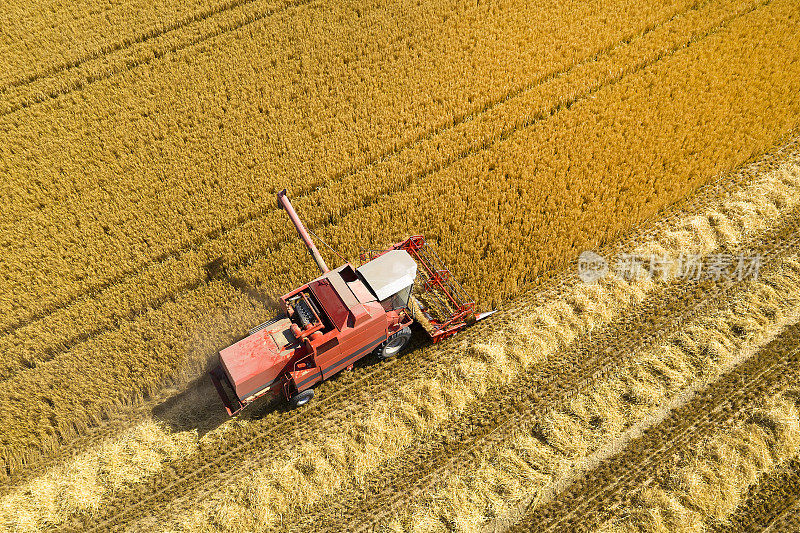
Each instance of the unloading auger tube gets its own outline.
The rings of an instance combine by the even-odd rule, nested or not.
[[[323,275],[329,271],[329,269],[298,216],[288,198],[286,188],[277,193],[278,205],[286,211],[290,219],[296,228],[302,239]]]

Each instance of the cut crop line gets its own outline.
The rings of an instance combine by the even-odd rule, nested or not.
[[[579,382],[579,387],[584,388],[591,385],[598,375],[604,375],[599,372],[609,372],[613,370],[610,363],[602,367],[596,362],[594,368],[599,368],[600,370],[596,371],[594,375]],[[764,255],[765,259],[771,256],[791,247],[796,247],[800,240],[796,237],[790,240],[791,242],[786,242],[781,246],[770,248],[770,253]],[[661,331],[673,331],[682,325],[689,317],[684,316],[677,319],[672,318],[672,323]],[[709,299],[705,299],[695,306],[694,311],[689,313],[693,316],[699,313],[701,309],[709,306],[713,304],[715,300]],[[245,466],[256,465],[258,464],[258,458],[254,455],[252,458],[249,455],[244,466],[241,465],[237,467],[241,470],[249,471]],[[735,281],[722,286],[718,298],[722,298],[729,289],[734,286],[738,286]],[[787,230],[782,227],[775,232],[779,232],[782,236]],[[201,487],[206,487],[213,483],[213,480],[208,480]],[[754,238],[753,241],[761,242],[763,238]],[[789,231],[790,235],[794,236],[796,231]],[[609,361],[613,360],[613,356],[608,356]],[[184,498],[180,497],[174,501],[178,501]],[[423,370],[420,374],[426,374]],[[550,393],[556,394],[555,390]],[[548,404],[547,399],[544,404]],[[376,506],[381,508],[384,506]],[[772,240],[767,241],[772,243]],[[260,452],[259,455],[264,455]],[[600,360],[596,357],[595,359]]]
[[[635,36],[609,46],[588,58],[565,69],[539,78],[526,86],[508,93],[496,101],[485,104],[467,114],[452,118],[448,123],[422,133],[417,137],[384,152],[362,164],[337,173],[327,179],[322,178],[299,190],[294,201],[316,193],[320,187],[354,176],[365,169],[391,159],[407,149],[411,149],[484,114],[550,80],[566,74],[582,66],[596,61],[598,57],[618,47],[642,38],[670,21],[691,11],[699,9],[711,1],[705,0],[682,12],[671,17]],[[102,292],[144,272],[150,266],[166,262],[221,238],[234,230],[263,218],[278,209],[270,204],[239,216],[231,223],[197,236],[186,245],[163,253],[141,264],[73,297],[68,301],[50,306],[31,316],[6,326],[0,333],[4,336],[44,318],[82,299],[93,299]],[[567,109],[580,100],[576,97],[562,105],[558,104],[547,113],[542,113],[534,121],[514,127],[501,138],[484,142],[476,148],[469,148],[441,163],[433,165],[405,182],[406,186],[417,179],[443,169],[475,153],[481,152],[506,139],[519,129],[527,127],[554,115],[563,108]],[[612,85],[622,79],[624,74],[582,96],[581,100],[608,85]],[[392,188],[384,188],[374,195],[372,200],[387,192]],[[343,212],[343,217],[357,209],[351,208]],[[750,9],[746,14],[771,0],[766,1]],[[676,47],[665,55],[670,55],[682,47]],[[642,69],[663,58],[663,54]],[[735,16],[725,20],[723,24],[732,20]]]
[[[757,531],[767,533],[788,532],[795,533],[800,530],[800,469],[800,455],[796,454],[784,464],[779,464],[773,471],[765,473],[749,492],[745,500],[723,521],[710,523],[709,531],[716,533],[746,531]]]
[[[473,451],[494,441],[502,440],[502,432],[518,427],[522,424],[530,423],[537,405],[551,405],[559,398],[567,399],[579,394],[615,370],[620,361],[611,354],[594,353],[586,374],[577,376],[575,386],[568,391],[549,389],[536,404],[525,405],[522,409],[517,408],[509,417],[497,421],[496,425],[449,458],[450,459],[436,469],[427,469],[427,473],[415,481],[413,490],[400,492],[392,490],[378,497],[381,511],[377,513],[367,522],[356,528],[351,523],[350,531],[366,531],[388,516],[394,508],[403,501],[408,500],[430,488],[434,484],[441,473],[446,470],[453,470],[452,466],[459,460],[469,455]],[[717,304],[735,287],[740,287],[744,283],[737,281],[729,281],[716,290],[713,298],[705,298],[691,308],[688,313],[682,314],[666,326],[656,330],[657,338],[662,338],[678,330],[689,321],[695,318],[713,304]],[[793,238],[770,250],[765,257],[774,257],[789,249],[796,249],[799,239]],[[632,359],[638,350],[625,358]]]
[[[541,383],[535,375],[530,374],[504,387],[510,390],[536,390],[538,394],[529,407],[524,398],[509,407],[504,399],[507,395],[501,392],[488,403],[483,402],[482,411],[494,413],[492,421],[484,426],[453,437],[454,432],[444,427],[444,433],[448,435],[446,442],[426,443],[422,452],[414,454],[410,463],[391,475],[391,480],[381,484],[391,488],[364,502],[360,502],[357,510],[344,501],[348,511],[365,516],[377,508],[385,508],[388,501],[396,505],[398,501],[392,502],[394,495],[412,490],[418,493],[429,484],[419,488],[413,481],[408,490],[402,483],[420,479],[419,472],[428,472],[465,471],[466,465],[454,467],[457,457],[480,456],[475,450],[492,448],[494,442],[503,442],[499,437],[508,433],[498,431],[503,424],[512,429],[518,429],[519,425],[507,426],[515,416],[540,406],[545,407],[558,399],[558,394],[563,394],[563,398],[568,398],[578,391],[567,391],[555,391],[551,385]],[[649,348],[669,336],[680,327],[685,320],[671,318],[670,310],[675,302],[687,303],[694,298],[692,290],[682,288],[676,291],[667,288],[664,293],[660,292],[652,294],[633,315],[622,317],[604,328],[567,349],[566,353],[597,353],[602,351],[599,347],[613,348],[611,352],[618,354],[644,350],[641,340]],[[595,357],[586,368],[576,370],[571,381],[548,377],[548,381],[577,385],[577,389],[584,390],[602,376],[603,358]],[[658,324],[651,327],[634,337],[626,327],[634,319],[643,315],[653,317],[651,305],[656,304],[656,316],[662,317]],[[336,525],[326,528],[312,514],[309,518],[318,530],[340,530],[342,519],[335,509],[330,516],[336,516]],[[444,464],[436,457],[443,454],[442,450],[449,454]],[[615,360],[611,357],[606,357],[607,362],[619,362],[630,357]],[[350,530],[358,526],[351,523],[346,529]],[[724,291],[717,295],[717,301],[725,295]],[[469,424],[473,424],[470,418],[465,418]],[[374,493],[368,487],[366,493]],[[684,304],[678,309],[687,309]],[[496,402],[503,402],[495,407]]]
[[[601,479],[611,468],[611,483],[586,484],[586,489],[569,494],[570,501],[575,500],[579,502],[577,507],[571,507],[566,515],[553,517],[553,512],[544,511],[548,515],[546,531],[550,531],[578,515],[586,518],[590,509],[613,509],[621,504],[604,505],[603,502],[612,502],[622,490],[627,496],[634,488],[647,485],[653,480],[652,469],[676,452],[685,448],[687,443],[697,440],[714,432],[721,423],[741,420],[746,414],[741,411],[743,405],[749,405],[758,398],[753,395],[758,392],[760,397],[778,390],[792,380],[786,374],[786,366],[792,366],[794,379],[797,375],[798,349],[788,355],[765,346],[766,352],[762,351],[752,356],[703,390],[696,392],[689,402],[672,411],[662,420],[646,429],[662,429],[669,440],[664,443],[659,432],[660,443],[652,443],[653,437],[646,434],[637,441],[638,446],[643,438],[647,444],[647,452],[643,453],[629,447],[615,457],[605,470],[594,470]],[[752,365],[754,361],[762,362],[765,357],[772,359],[769,365]],[[633,452],[639,452],[634,458],[636,469],[626,455]],[[737,379],[742,375],[749,375],[755,372],[757,374],[749,380]],[[699,403],[702,409],[691,409]],[[526,523],[524,518],[517,528]],[[774,341],[781,342],[779,335]],[[725,406],[734,408],[725,411]],[[798,328],[795,324],[789,328]],[[527,520],[533,515],[529,514]]]
[[[561,526],[577,515],[583,516],[596,503],[613,497],[621,490],[628,491],[636,481],[648,477],[646,470],[664,461],[664,457],[671,457],[673,453],[686,448],[686,444],[691,441],[696,441],[717,429],[721,423],[739,420],[747,414],[740,411],[730,412],[720,409],[727,404],[734,405],[734,401],[749,400],[748,395],[761,389],[764,383],[768,383],[768,389],[774,391],[789,382],[789,378],[785,375],[785,367],[790,364],[798,364],[797,355],[800,349],[796,349],[787,357],[783,354],[776,354],[776,360],[770,366],[760,369],[754,379],[744,384],[732,395],[727,389],[724,394],[715,394],[714,410],[710,413],[697,411],[691,420],[692,424],[685,426],[674,436],[670,435],[670,440],[657,448],[651,449],[641,462],[636,463],[637,469],[626,468],[619,478],[607,485],[594,485],[589,495],[581,494],[580,504],[573,508],[565,515],[550,521],[544,532],[559,531]],[[792,377],[797,378],[796,368]]]
[[[505,421],[493,431],[471,446],[461,452],[449,462],[443,465],[431,474],[431,478],[423,480],[423,484],[414,488],[417,495],[437,482],[436,475],[446,471],[462,471],[454,468],[458,459],[462,459],[468,455],[476,455],[477,451],[503,442],[503,438],[511,429],[520,427],[519,420],[512,418]],[[691,426],[660,449],[648,456],[654,460],[663,458],[663,452],[669,452],[680,448],[681,444],[702,428],[701,426]],[[579,511],[587,507],[598,498],[603,496],[603,487],[599,487],[589,499],[581,499],[581,505],[564,517],[552,523],[543,531],[551,531],[572,517]],[[777,363],[758,374],[761,381],[766,377],[776,378],[781,376],[780,370],[781,364]],[[615,482],[613,486],[626,482],[635,475],[630,472],[619,480]],[[716,416],[710,415],[707,424],[711,424],[718,419],[722,420],[725,416],[716,412]],[[362,531],[377,523],[375,521],[357,530]],[[603,375],[601,372],[598,376],[592,376],[592,380],[602,379]],[[742,394],[748,392],[751,388],[746,387],[742,390]],[[381,509],[387,508],[384,504]],[[724,401],[732,401],[728,398]],[[646,462],[644,466],[650,464]],[[397,502],[392,502],[396,506]],[[769,376],[765,375],[769,372]]]
[[[765,473],[751,489],[746,498],[724,521],[717,521],[707,524],[709,531],[715,533],[748,531],[769,533],[786,532],[795,533],[800,530],[800,479],[800,455],[796,454],[784,464],[779,464],[774,470]]]

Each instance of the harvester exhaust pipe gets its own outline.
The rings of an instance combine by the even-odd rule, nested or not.
[[[319,268],[323,274],[330,271],[320,254],[310,237],[308,233],[291,204],[286,194],[286,188],[277,193],[278,205],[284,209],[297,230]]]

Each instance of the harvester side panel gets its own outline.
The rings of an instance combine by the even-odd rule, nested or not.
[[[295,354],[296,343],[282,346],[277,346],[276,337],[283,343],[294,340],[289,329],[291,323],[289,319],[283,319],[268,327],[258,331],[251,335],[220,351],[220,361],[228,376],[234,391],[239,398],[243,399],[258,393],[275,382],[288,362]]]
[[[387,316],[378,302],[363,304],[367,317],[356,328],[348,327],[344,328],[338,336],[338,347],[339,355],[333,357],[317,356],[317,364],[322,368],[323,376],[326,379],[346,367],[356,362],[362,357],[368,355],[382,342],[387,338]]]
[[[379,336],[364,346],[361,340],[351,339],[349,345],[362,346],[346,356],[341,358],[322,369],[323,373],[323,378],[327,379],[338,372],[355,363],[375,350],[388,338],[384,334]]]

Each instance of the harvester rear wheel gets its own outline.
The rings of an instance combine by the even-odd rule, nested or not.
[[[377,350],[377,355],[380,360],[386,360],[398,354],[403,347],[407,344],[411,337],[411,332],[410,328],[406,327],[396,333],[384,342]]]
[[[297,408],[302,406],[306,404],[313,398],[314,394],[314,389],[307,389],[292,396],[289,402],[293,408]]]

